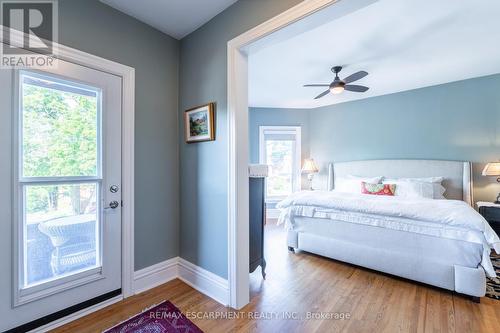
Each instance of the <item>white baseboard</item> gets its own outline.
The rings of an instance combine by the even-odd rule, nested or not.
[[[182,258],[176,257],[135,272],[134,277],[134,293],[137,294],[148,290],[172,280],[178,278],[195,289],[219,302],[225,306],[229,304],[229,290],[228,281]]]
[[[212,298],[226,307],[229,303],[229,289],[228,280],[222,278],[215,274],[208,271],[185,260],[180,258],[178,263],[179,273],[178,278],[200,292]]]
[[[117,296],[102,302],[81,310],[72,314],[57,320],[33,330],[32,330],[27,333],[35,333],[48,332],[73,321],[97,311],[122,300],[123,296],[119,295]]]
[[[135,272],[134,275],[134,293],[137,294],[153,288],[160,285],[165,283],[178,277],[178,264],[179,258],[175,257],[151,266],[145,268]]]
[[[200,292],[212,298],[226,307],[229,303],[229,290],[228,281],[214,274],[179,257],[175,257],[135,272],[134,277],[133,289],[135,294],[143,292],[158,286],[174,279],[178,278]],[[113,298],[87,308],[72,314],[31,331],[30,333],[46,332],[71,322],[122,300],[124,296],[120,295]]]
[[[280,215],[281,211],[278,209],[266,209],[266,218],[274,219],[278,219]]]

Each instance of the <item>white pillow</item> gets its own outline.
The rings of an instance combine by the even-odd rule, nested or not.
[[[447,199],[444,197],[444,193],[446,192],[445,186],[444,188],[441,183],[433,183],[434,197],[434,199]]]
[[[383,177],[382,176],[372,177],[361,177],[349,175],[343,177],[339,177],[335,179],[335,190],[340,192],[353,193],[361,193],[361,184],[362,182],[375,184],[380,183]]]
[[[404,184],[398,185],[396,189],[396,196],[398,196],[398,187],[404,187],[401,191],[402,194],[399,196],[412,197],[419,197],[437,199],[445,199],[444,194],[446,190],[441,184],[444,179],[443,177],[428,177],[426,178],[407,178],[385,179],[383,183],[392,184],[396,184],[400,182],[407,183],[415,183],[418,185]]]
[[[392,180],[388,179],[383,181],[383,184],[396,184],[396,190],[394,195],[398,197],[409,198],[421,198],[434,199],[433,183],[423,182],[408,181]]]
[[[425,178],[401,178],[385,179],[384,177],[384,180],[407,181],[414,182],[437,183],[441,184],[444,179],[444,177],[427,177]]]

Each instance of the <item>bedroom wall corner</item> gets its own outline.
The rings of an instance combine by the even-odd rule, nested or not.
[[[97,0],[59,0],[59,43],[130,66],[135,68],[136,83],[135,128],[135,270],[139,270],[178,256],[179,252],[179,182],[178,99],[180,42],[141,22],[106,5]]]
[[[181,40],[179,127],[180,157],[180,209],[181,213],[180,236],[180,256],[197,265],[224,278],[227,278],[228,260],[228,219],[227,215],[228,193],[228,175],[227,106],[227,42],[240,34],[290,8],[302,0],[276,0],[270,1],[262,0],[248,1],[240,0],[218,15],[202,27]],[[213,101],[217,102],[216,121],[216,141],[188,145],[184,143],[182,115],[185,109]]]

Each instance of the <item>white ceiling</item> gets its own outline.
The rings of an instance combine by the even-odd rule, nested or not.
[[[238,0],[100,0],[104,3],[137,19],[175,38],[180,39],[191,33]]]
[[[470,78],[500,73],[500,0],[467,1],[447,0],[380,0],[356,10],[323,24],[317,24],[306,31],[302,31],[277,42],[250,50],[249,63],[249,102],[252,107],[312,108],[450,82]],[[366,70],[370,75],[355,83],[369,86],[370,90],[365,93],[344,92],[340,95],[330,95],[318,100],[312,99],[326,88],[303,88],[304,83],[330,83],[335,76],[329,71],[333,65],[345,65],[341,78],[360,70]],[[328,10],[332,9],[350,1],[340,1]]]

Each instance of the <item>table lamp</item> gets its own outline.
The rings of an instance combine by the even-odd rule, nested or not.
[[[301,172],[304,174],[307,174],[307,176],[309,183],[309,190],[313,190],[312,184],[313,178],[315,173],[319,172],[319,170],[316,164],[313,159],[306,159],[304,162]]]
[[[482,175],[485,176],[499,176],[496,181],[500,183],[500,162],[491,162],[487,164],[483,170]],[[496,199],[495,204],[500,204],[500,193],[499,193]]]

